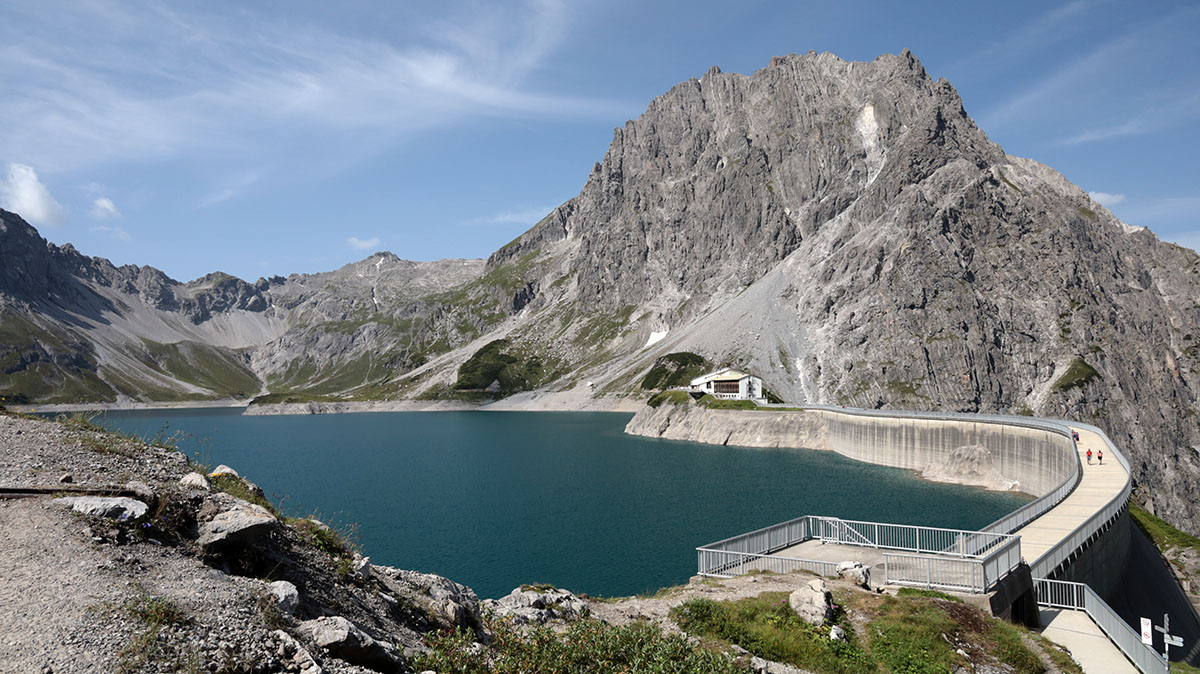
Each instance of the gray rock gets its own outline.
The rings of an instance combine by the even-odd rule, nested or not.
[[[528,587],[515,588],[509,595],[496,600],[483,600],[484,609],[490,609],[497,615],[511,618],[519,624],[545,624],[553,620],[572,621],[588,616],[589,610],[585,602],[567,590],[552,588],[535,589]]]
[[[180,485],[186,488],[203,491],[210,491],[210,486],[208,480],[204,475],[198,472],[190,472],[178,480]]]
[[[478,630],[482,628],[481,613],[481,603],[473,590],[466,586],[440,576],[384,566],[372,565],[382,580],[395,595],[415,598],[426,606],[431,615],[451,627],[470,627]]]
[[[267,535],[279,525],[278,519],[267,509],[223,494],[215,494],[207,499],[198,516],[199,532],[198,543],[206,548],[213,549],[232,544],[252,545],[260,538]]]
[[[818,626],[823,625],[833,610],[832,596],[823,579],[817,578],[810,581],[803,587],[794,591],[789,597],[789,604],[796,614],[807,623]]]
[[[769,674],[770,671],[768,662],[763,658],[755,656],[750,659],[750,671],[762,674]]]
[[[155,492],[147,483],[137,480],[133,480],[126,483],[123,488],[127,491],[135,495],[138,499],[143,501],[152,506],[157,502],[157,496]]]
[[[854,561],[845,561],[839,564],[837,571],[838,577],[848,579],[860,586],[866,589],[870,589],[870,568],[863,566],[860,562]]]
[[[275,599],[277,608],[282,612],[289,615],[294,614],[299,602],[299,594],[295,585],[287,581],[280,580],[272,582],[268,584],[268,590]]]
[[[282,661],[289,662],[292,668],[288,671],[295,671],[301,674],[324,674],[324,670],[304,647],[290,635],[282,630],[275,630],[271,634],[279,643],[279,655]]]
[[[69,473],[68,473],[61,476],[59,480],[60,483],[68,484],[73,482],[73,476]]]
[[[382,672],[391,672],[403,670],[406,663],[401,653],[389,645],[377,641],[344,617],[334,616],[319,618],[301,623],[300,629],[308,633],[317,645],[349,663],[363,666]]]
[[[844,629],[840,626],[835,624],[830,627],[830,640],[837,641],[844,641],[846,637]]]
[[[144,516],[148,510],[147,504],[135,499],[124,497],[73,496],[54,499],[52,503],[68,508],[79,513],[92,516],[123,520],[135,520]]]

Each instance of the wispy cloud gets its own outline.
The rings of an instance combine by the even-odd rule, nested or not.
[[[4,10],[9,20],[0,21],[0,80],[5,81],[6,103],[0,110],[0,156],[35,157],[48,169],[65,170],[108,161],[150,161],[205,152],[215,159],[230,153],[267,155],[281,147],[296,152],[319,134],[369,134],[375,148],[413,131],[480,116],[613,116],[627,106],[540,91],[527,84],[562,42],[572,11],[559,0],[530,0],[515,8],[480,5],[444,17],[405,16],[395,22],[409,33],[393,39],[353,36],[312,24],[268,20],[245,8],[235,12],[209,12],[200,6],[172,9],[105,0],[63,6],[50,12],[43,0],[19,0]],[[335,149],[355,144],[330,142]]]
[[[381,241],[379,237],[374,237],[367,239],[361,239],[351,236],[346,241],[349,247],[356,250],[365,250],[375,248],[379,245]]]
[[[122,215],[112,200],[106,197],[101,197],[93,200],[93,205],[89,212],[92,217],[101,220],[111,220],[120,219]]]
[[[467,224],[478,225],[516,224],[531,225],[536,223],[554,210],[555,206],[542,206],[513,211],[506,211],[469,220]]]
[[[36,172],[32,167],[22,164],[10,163],[7,168],[7,176],[0,186],[0,194],[5,208],[20,215],[32,224],[59,227],[67,221],[67,211],[57,202],[48,189],[40,180]]]
[[[1003,63],[1012,54],[1029,54],[1042,47],[1065,39],[1081,28],[1080,19],[1100,5],[1108,3],[1100,1],[1076,0],[1037,16],[1017,30],[998,41],[990,43],[969,56],[949,66],[950,72],[967,72],[977,70],[983,65]]]
[[[1109,208],[1127,201],[1125,195],[1121,194],[1117,194],[1095,191],[1087,192],[1091,198],[1104,207]]]
[[[129,241],[131,237],[127,231],[120,227],[112,226],[106,226],[102,225],[89,228],[93,232],[106,234],[112,238],[123,241]]]

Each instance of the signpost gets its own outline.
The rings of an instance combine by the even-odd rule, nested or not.
[[[1169,650],[1170,646],[1183,647],[1183,641],[1181,637],[1169,634],[1169,614],[1164,614],[1163,626],[1154,626],[1153,630],[1163,633],[1164,643],[1163,659],[1169,662]],[[1146,626],[1149,622],[1148,618],[1142,618],[1143,632],[1143,642],[1146,642]]]
[[[1141,642],[1148,646],[1152,646],[1152,623],[1151,619],[1144,617],[1140,618],[1141,624]]]

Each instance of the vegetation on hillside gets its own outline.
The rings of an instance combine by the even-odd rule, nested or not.
[[[473,674],[477,673],[516,674],[535,672],[542,674],[573,674],[581,671],[603,674],[687,672],[701,674],[742,674],[743,670],[723,655],[693,646],[681,635],[665,635],[657,626],[646,624],[610,626],[595,620],[585,620],[572,624],[561,636],[545,625],[521,629],[502,619],[487,624],[495,636],[491,650],[474,648],[474,635],[468,631],[458,630],[436,634],[427,639],[432,650],[415,661],[415,670],[430,670],[448,674]]]
[[[691,380],[703,374],[711,369],[711,363],[701,356],[690,352],[674,352],[658,358],[642,380],[640,385],[643,390],[662,390],[674,387],[687,385]]]
[[[1094,379],[1103,377],[1094,368],[1081,358],[1077,357],[1070,364],[1065,372],[1054,381],[1051,388],[1056,391],[1064,391],[1083,386]]]
[[[672,390],[663,391],[651,397],[647,402],[650,407],[656,408],[665,403],[673,405],[687,405],[690,400],[690,396],[686,391]]]
[[[454,389],[460,391],[480,391],[489,389],[494,383],[498,383],[498,392],[506,394],[521,391],[530,390],[546,379],[550,369],[541,357],[535,355],[529,356],[525,355],[508,340],[502,339],[490,342],[475,353],[459,367],[457,380],[454,385]]]
[[[1046,670],[1041,658],[1029,647],[1033,643],[1050,655],[1053,646],[1025,638],[1022,629],[988,616],[977,608],[957,601],[910,592],[897,597],[853,591],[839,591],[835,597],[840,607],[833,621],[845,632],[845,641],[830,640],[830,626],[816,627],[804,622],[789,608],[787,592],[768,593],[734,601],[719,602],[704,598],[691,599],[672,610],[672,617],[688,633],[723,644],[735,644],[759,656],[824,674],[871,672],[937,673],[955,671],[969,660],[977,664],[992,657],[1019,673],[1038,674]],[[1055,661],[1069,671],[1080,671],[1067,659],[1058,656]]]

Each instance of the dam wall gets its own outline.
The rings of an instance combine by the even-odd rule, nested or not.
[[[765,409],[750,411],[709,409],[693,403],[677,405],[667,403],[655,408],[645,407],[634,416],[626,427],[626,433],[668,439],[753,447],[789,447],[832,451],[858,461],[912,470],[929,480],[1009,491],[1019,491],[1038,497],[1049,493],[1072,477],[1077,461],[1074,444],[1066,429],[1054,430],[1031,419],[1026,427],[1020,420],[994,419],[939,419],[934,415],[905,412],[903,416],[889,412],[830,409],[777,410]]]

